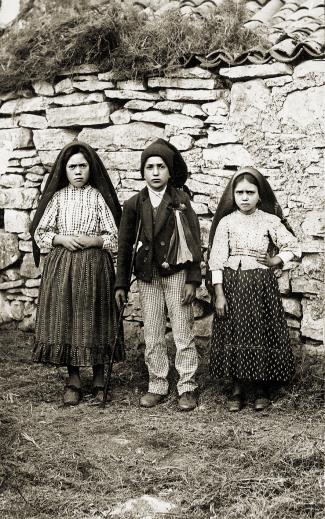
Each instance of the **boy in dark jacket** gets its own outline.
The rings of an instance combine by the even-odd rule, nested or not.
[[[199,221],[191,206],[188,194],[179,188],[183,187],[188,175],[185,162],[176,148],[162,139],[158,139],[143,151],[141,158],[141,173],[147,185],[142,191],[125,202],[119,232],[118,258],[115,297],[119,307],[126,303],[128,290],[128,277],[133,248],[140,225],[139,239],[135,258],[134,273],[137,279],[144,323],[145,359],[149,374],[149,385],[148,392],[140,398],[140,405],[147,408],[157,405],[168,393],[167,375],[169,370],[165,332],[167,312],[169,316],[176,348],[175,366],[179,375],[177,387],[179,395],[179,409],[184,410],[193,410],[197,404],[195,391],[197,387],[195,376],[198,365],[198,357],[194,341],[193,328],[193,313],[192,304],[197,288],[201,282],[200,262],[201,258]]]

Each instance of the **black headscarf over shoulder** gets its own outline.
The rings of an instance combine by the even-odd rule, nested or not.
[[[209,238],[209,248],[211,248],[216,229],[221,219],[237,209],[234,199],[234,186],[235,182],[238,177],[247,173],[253,176],[257,181],[260,200],[258,207],[261,210],[274,215],[278,216],[289,231],[294,234],[292,229],[285,218],[282,210],[270,185],[266,178],[256,169],[252,167],[246,167],[237,171],[233,176],[228,183],[220,200],[211,226]]]
[[[258,208],[263,211],[278,216],[287,229],[293,234],[295,234],[284,216],[282,210],[270,185],[266,178],[256,169],[252,167],[245,167],[238,170],[233,176],[228,183],[220,200],[214,217],[212,223],[209,236],[209,243],[207,257],[207,273],[206,284],[209,289],[211,288],[211,279],[208,262],[213,241],[217,226],[222,218],[238,209],[234,200],[234,187],[236,179],[240,176],[246,173],[252,175],[257,181],[260,200]]]
[[[33,220],[30,227],[30,231],[33,242],[33,251],[35,263],[38,267],[40,259],[40,251],[34,239],[35,231],[40,221],[49,202],[57,191],[68,185],[69,182],[66,175],[66,165],[71,156],[77,153],[82,153],[88,162],[90,169],[90,173],[89,184],[96,188],[102,195],[106,203],[111,211],[118,228],[121,216],[121,209],[113,184],[103,163],[94,149],[86,143],[79,141],[72,141],[61,150],[54,164],[50,173]]]

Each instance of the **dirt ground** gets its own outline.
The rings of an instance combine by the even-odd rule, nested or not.
[[[202,359],[199,380],[201,386],[199,407],[191,414],[178,412],[174,382],[169,399],[152,410],[144,410],[138,407],[139,396],[146,388],[146,375],[142,348],[134,351],[130,346],[126,362],[115,366],[113,376],[114,398],[104,411],[91,400],[91,374],[88,369],[83,372],[84,397],[79,407],[68,409],[61,406],[61,397],[65,376],[65,370],[32,364],[30,360],[32,335],[14,331],[1,331],[0,336],[0,512],[2,519],[96,519],[109,518],[116,505],[145,494],[159,498],[175,506],[166,518],[207,519],[278,519],[323,518],[325,514],[324,489],[324,448],[322,422],[324,407],[324,390],[321,366],[322,358],[318,356],[304,357],[297,351],[297,376],[290,388],[274,391],[272,407],[261,415],[253,412],[251,401],[240,414],[231,415],[224,409],[225,397],[224,388],[214,386],[208,377],[206,344],[199,345]],[[154,515],[133,512],[119,517],[150,519]]]

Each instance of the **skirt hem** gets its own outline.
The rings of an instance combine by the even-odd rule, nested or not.
[[[70,365],[78,367],[88,367],[100,364],[107,364],[110,360],[110,355],[111,347],[109,344],[105,349],[105,351],[91,347],[78,352],[78,348],[74,348],[68,344],[59,345],[55,344],[36,343],[34,347],[32,355],[32,361],[38,363],[48,364],[56,366],[65,366]],[[116,355],[115,362],[119,362],[124,360],[124,356]]]

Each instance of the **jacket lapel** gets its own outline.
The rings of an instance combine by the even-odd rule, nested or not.
[[[172,210],[172,198],[169,192],[168,187],[165,192],[164,196],[158,208],[154,230],[154,236],[157,236],[160,231],[164,225]]]
[[[145,188],[141,193],[141,219],[144,232],[148,241],[152,241],[153,235],[153,221],[152,208],[147,188]]]

